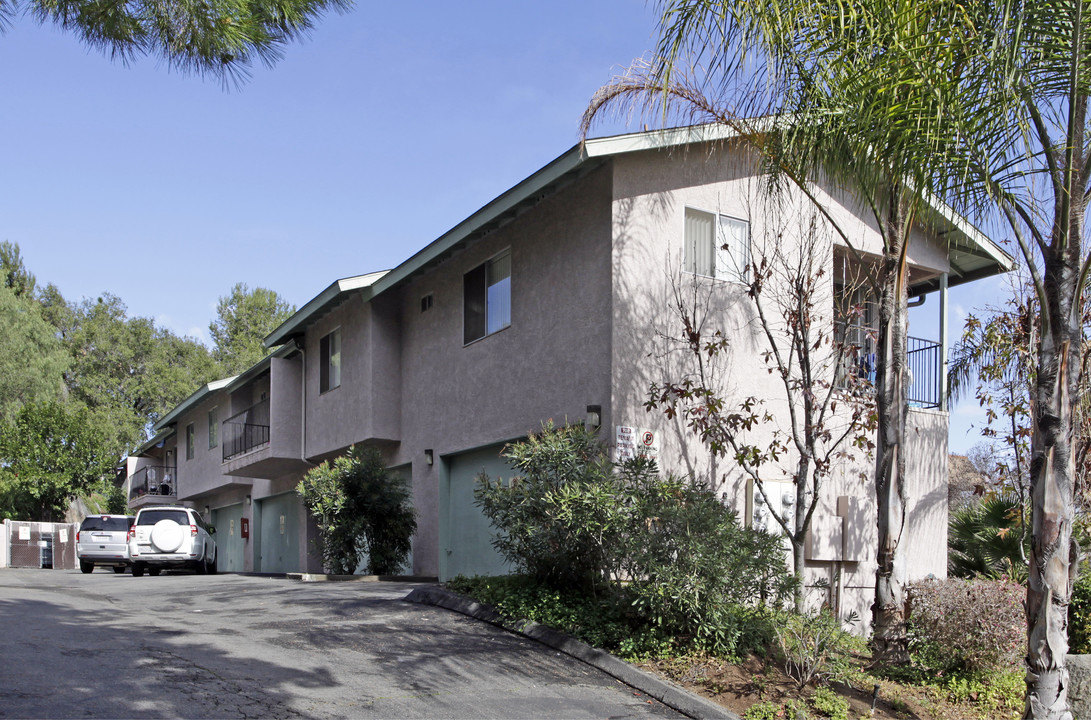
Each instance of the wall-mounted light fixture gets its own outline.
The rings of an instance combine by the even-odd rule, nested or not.
[[[586,414],[584,422],[585,427],[592,430],[597,430],[601,425],[601,405],[588,405],[586,408]]]
[[[249,506],[252,504],[252,500],[250,495],[247,495],[245,498],[246,505]]]
[[[424,451],[425,455],[425,460],[427,465],[432,466],[434,462],[434,457],[432,449],[427,449]]]

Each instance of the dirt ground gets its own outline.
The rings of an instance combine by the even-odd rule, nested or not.
[[[810,688],[800,691],[795,682],[786,675],[781,668],[752,656],[741,666],[714,658],[690,659],[685,661],[647,662],[640,664],[644,669],[667,678],[691,691],[716,702],[742,716],[750,706],[763,701],[770,701],[779,704],[789,699],[805,700],[814,691]],[[849,701],[849,719],[868,718],[883,720],[999,720],[1020,715],[991,715],[970,704],[956,705],[936,696],[926,688],[908,686],[880,680],[878,688],[860,689],[837,683],[830,684],[832,689]]]

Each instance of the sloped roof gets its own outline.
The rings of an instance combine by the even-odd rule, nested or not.
[[[729,140],[738,136],[737,132],[721,124],[706,124],[590,139],[571,148],[490,202],[393,269],[344,279],[333,283],[269,335],[264,342],[267,347],[276,346],[299,334],[310,324],[345,300],[349,294],[362,294],[366,299],[380,295],[444,260],[474,240],[508,223],[560,189],[604,164],[611,157],[627,153],[674,148],[697,143]],[[1014,265],[1012,258],[939,198],[930,198],[934,221],[949,241],[950,271],[949,286],[1010,270]],[[918,286],[929,291],[939,288],[937,280]]]

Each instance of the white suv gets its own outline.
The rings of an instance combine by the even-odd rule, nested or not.
[[[191,567],[199,574],[216,573],[217,551],[213,537],[214,529],[206,524],[198,512],[190,508],[174,506],[141,507],[137,512],[135,522],[129,532],[128,540],[133,577],[141,577],[146,568],[151,575],[157,575],[164,567]]]

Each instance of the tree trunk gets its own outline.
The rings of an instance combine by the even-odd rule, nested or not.
[[[907,401],[907,390],[905,380],[906,358],[907,270],[904,252],[906,240],[905,206],[894,193],[886,230],[886,245],[881,270],[882,274],[878,318],[876,393],[878,421],[875,470],[878,539],[875,601],[873,605],[873,663],[885,665],[909,663],[903,592],[903,579],[896,570],[896,559],[905,519],[905,466],[904,443]]]
[[[1066,663],[1068,644],[1067,610],[1078,569],[1079,547],[1072,539],[1075,456],[1074,411],[1078,396],[1079,362],[1081,349],[1080,270],[1085,204],[1081,191],[1072,198],[1065,215],[1065,204],[1059,199],[1050,247],[1044,254],[1042,326],[1038,350],[1038,368],[1032,412],[1033,428],[1031,466],[1031,547],[1026,605],[1028,633],[1026,719],[1072,720],[1068,705],[1069,674]],[[1085,185],[1082,171],[1070,185],[1082,189]],[[1082,148],[1082,131],[1077,146]],[[1082,168],[1082,154],[1076,158]]]

